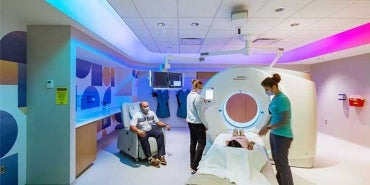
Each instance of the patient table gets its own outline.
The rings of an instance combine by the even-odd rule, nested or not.
[[[240,148],[226,147],[226,140],[230,140],[232,133],[220,133],[217,137],[205,156],[203,158],[199,166],[198,172],[190,178],[186,184],[191,185],[227,185],[235,183],[238,185],[273,185],[277,183],[271,164],[269,161],[263,141],[256,133],[246,133],[247,140],[256,142],[253,150],[248,150],[245,148]]]

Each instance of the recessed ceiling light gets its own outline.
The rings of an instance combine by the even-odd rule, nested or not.
[[[273,11],[277,12],[281,12],[285,10],[285,8],[281,7],[278,8]]]
[[[190,24],[192,25],[190,26],[199,26],[199,23],[195,22]]]
[[[292,27],[294,27],[299,25],[299,23],[293,23],[289,25]]]
[[[163,26],[161,27],[165,26],[165,23],[157,23],[158,26]]]

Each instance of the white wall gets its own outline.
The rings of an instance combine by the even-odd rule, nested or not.
[[[370,148],[370,75],[370,54],[336,60],[312,65],[311,70],[313,81],[315,82],[317,91],[318,113],[318,131],[361,145]],[[348,101],[344,101],[338,100],[338,93],[346,93],[347,96],[354,95],[362,95],[367,101],[363,108],[349,106]]]

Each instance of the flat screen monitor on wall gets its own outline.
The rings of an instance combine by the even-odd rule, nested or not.
[[[182,88],[183,84],[183,75],[182,73],[164,72],[150,72],[150,86],[154,88]]]
[[[170,72],[168,73],[169,81],[169,87],[172,88],[182,88],[183,84],[183,80],[182,75],[183,77],[182,73],[176,73]]]
[[[168,77],[167,72],[151,72],[151,86],[154,88],[168,88]]]

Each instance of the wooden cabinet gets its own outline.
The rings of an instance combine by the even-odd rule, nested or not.
[[[91,165],[96,158],[97,152],[97,139],[96,133],[97,135],[97,125],[101,125],[101,120],[98,120],[76,128],[76,177],[78,176]]]

